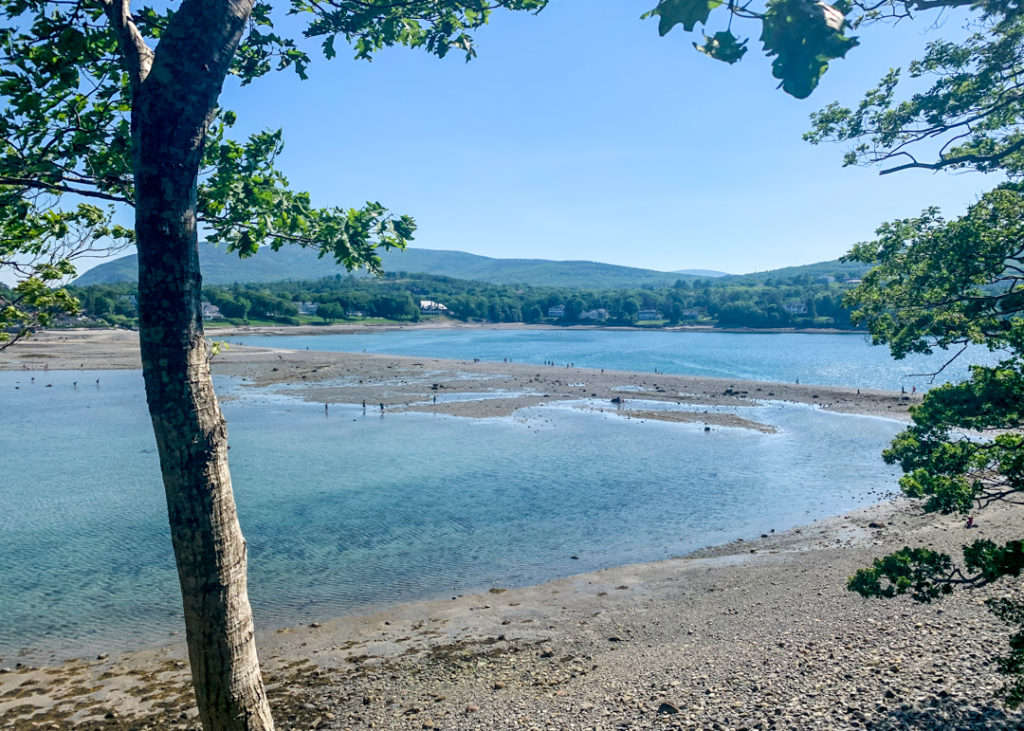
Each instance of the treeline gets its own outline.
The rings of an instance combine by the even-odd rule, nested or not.
[[[673,287],[646,286],[633,289],[587,289],[494,285],[439,276],[393,272],[380,279],[340,275],[314,281],[262,283],[204,287],[203,299],[219,309],[219,315],[238,323],[268,321],[285,323],[316,322],[328,323],[366,317],[412,322],[439,312],[421,309],[421,301],[431,301],[445,306],[441,313],[455,320],[515,323],[593,324],[643,326],[691,324],[757,328],[850,328],[849,314],[842,306],[842,298],[851,283],[834,281],[824,276],[813,282],[807,275],[783,281],[756,282],[732,282],[727,279],[678,280]],[[74,288],[86,315],[119,325],[131,325],[135,314],[135,289],[133,284],[113,284]]]

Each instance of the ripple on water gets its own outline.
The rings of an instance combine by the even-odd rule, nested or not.
[[[787,527],[875,501],[870,491],[895,484],[893,473],[877,456],[900,426],[888,421],[840,415],[795,405],[752,406],[780,430],[771,436],[742,430],[699,431],[686,424],[618,420],[561,406],[532,407],[511,418],[476,420],[404,412],[386,420],[353,407],[325,417],[321,405],[218,378],[220,392],[246,395],[227,403],[235,493],[250,552],[250,591],[258,623],[269,628],[400,601],[447,596],[496,585],[520,585],[614,565],[659,559],[729,539]],[[51,373],[52,389],[13,388],[10,373],[0,373],[0,390],[6,394],[0,450],[5,456],[5,478],[0,486],[0,566],[0,658],[30,647],[35,656],[128,648],[159,642],[181,628],[180,607],[157,460],[138,372],[101,373],[102,388],[72,389],[72,374]],[[651,408],[690,408],[652,401]]]

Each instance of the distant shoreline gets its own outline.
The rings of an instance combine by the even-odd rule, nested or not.
[[[649,401],[710,406],[750,406],[761,399],[810,404],[833,411],[908,420],[907,409],[923,396],[875,389],[638,372],[519,363],[286,349],[229,344],[212,362],[215,373],[237,376],[261,386],[292,383],[305,384],[301,394],[307,400],[323,403],[382,403],[392,411],[412,410],[475,418],[507,416],[521,408],[557,401],[597,400],[625,417],[696,422],[716,426],[735,426],[763,430],[767,427],[733,413],[633,410],[632,401]],[[141,368],[137,332],[125,330],[45,331],[0,353],[0,370],[92,370]],[[221,336],[302,334],[302,330],[265,328],[222,332]],[[515,394],[509,397],[471,400],[447,399],[443,396],[488,391]],[[381,332],[380,327],[365,327],[343,332]],[[381,383],[381,373],[390,373],[386,389]],[[429,385],[421,376],[430,372]],[[315,334],[329,334],[317,328]]]
[[[473,323],[449,320],[443,321],[426,321],[403,323],[399,322],[383,324],[340,323],[324,325],[236,326],[207,328],[206,336],[215,338],[218,334],[243,335],[291,335],[340,334],[417,329],[431,330],[442,329],[460,330],[467,329],[498,330],[571,330],[710,333],[774,334],[837,334],[869,336],[868,331],[832,328],[722,328],[713,326],[685,325],[654,327],[615,325],[558,325],[547,323],[491,323],[487,322]]]

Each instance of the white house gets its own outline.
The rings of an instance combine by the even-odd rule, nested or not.
[[[563,318],[565,314],[565,306],[560,304],[549,308],[548,313],[548,317],[552,318],[557,319]]]
[[[438,315],[443,314],[447,314],[448,309],[444,304],[429,300],[421,300],[419,303],[419,307],[422,314],[434,314]]]
[[[203,320],[221,319],[224,317],[220,311],[219,307],[204,300],[201,304],[201,312]]]

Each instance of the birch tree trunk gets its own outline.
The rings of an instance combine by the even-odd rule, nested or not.
[[[147,398],[159,454],[182,596],[191,669],[200,718],[206,730],[273,729],[256,653],[253,625],[246,584],[246,545],[238,522],[228,467],[226,426],[213,389],[201,316],[201,287],[196,228],[196,188],[203,140],[214,114],[225,75],[251,9],[252,2],[184,0],[153,53],[140,47],[132,116],[139,273],[140,344]],[[130,69],[136,58],[126,58]]]

